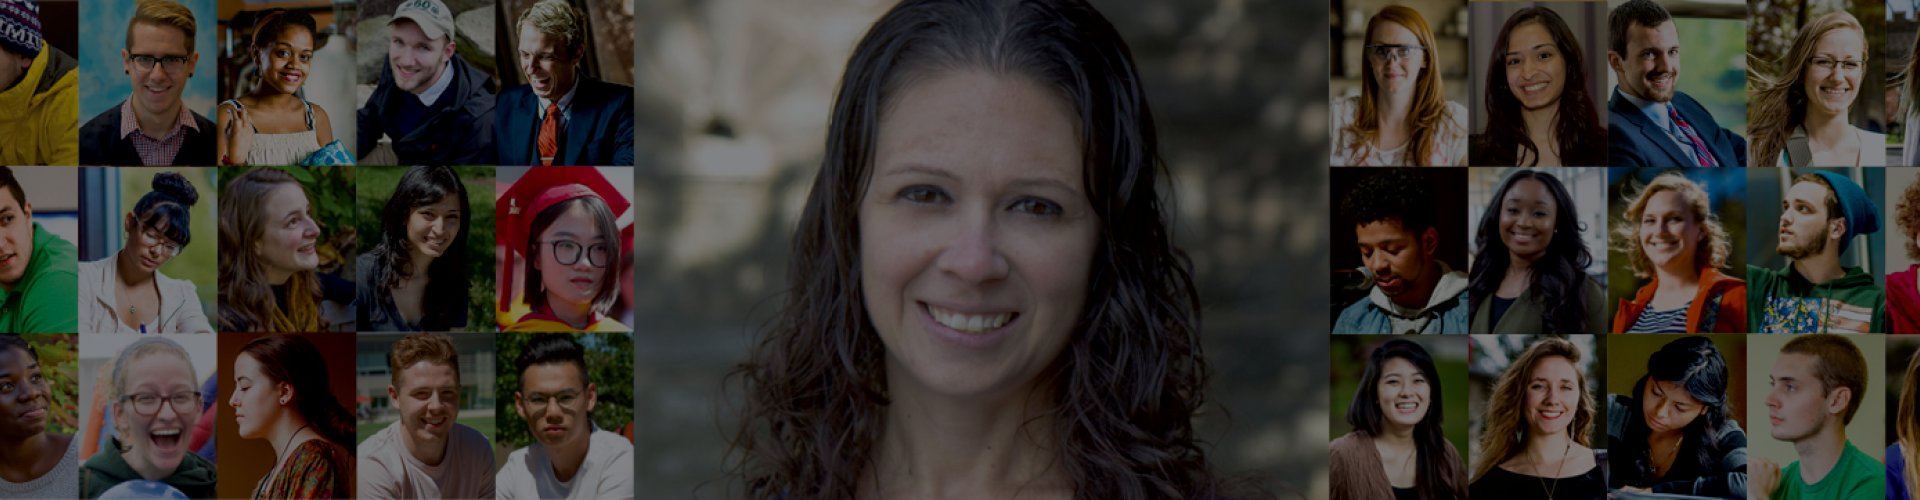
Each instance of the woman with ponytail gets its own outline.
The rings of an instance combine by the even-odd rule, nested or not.
[[[181,253],[191,241],[190,209],[198,200],[197,188],[184,176],[174,172],[162,172],[153,177],[150,191],[141,197],[121,220],[125,245],[110,257],[79,264],[80,333],[214,333],[200,300],[195,283],[163,275],[158,269]]]
[[[265,439],[274,448],[275,466],[253,489],[252,498],[344,498],[353,496],[353,456],[348,446],[355,441],[355,416],[334,397],[329,386],[326,362],[314,344],[299,335],[266,335],[243,345],[232,366],[234,388],[227,402],[231,406],[239,437],[246,439]]]

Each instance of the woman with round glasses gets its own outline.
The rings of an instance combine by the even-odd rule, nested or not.
[[[1867,41],[1863,27],[1855,17],[1843,11],[1828,13],[1801,27],[1785,57],[1776,63],[1781,72],[1774,75],[1750,73],[1753,88],[1750,112],[1750,158],[1758,166],[1886,166],[1886,136],[1853,126],[1848,114],[1866,81]]]
[[[126,243],[113,257],[79,264],[79,323],[81,333],[214,333],[200,301],[195,283],[163,275],[158,269],[178,255],[191,240],[190,209],[198,200],[197,190],[182,174],[164,171],[152,178],[150,191],[140,198],[122,220]]]
[[[513,250],[523,258],[520,296],[527,309],[518,311],[511,294],[512,280],[503,278],[500,298],[506,330],[526,332],[629,331],[627,326],[605,315],[619,296],[621,247],[615,213],[626,210],[628,201],[592,167],[530,168],[503,196],[496,207],[496,218],[507,225],[499,241],[521,241]]]
[[[198,376],[185,349],[171,339],[148,335],[123,348],[113,362],[109,396],[114,434],[110,441],[112,448],[95,454],[84,463],[81,472],[81,498],[93,499],[122,482],[140,480],[161,482],[193,498],[215,498],[216,469],[212,462],[192,452],[188,446],[203,410]]]
[[[1462,104],[1445,100],[1439,71],[1434,37],[1425,19],[1412,8],[1395,5],[1384,8],[1368,21],[1361,92],[1357,98],[1344,98],[1333,102],[1332,145],[1329,164],[1335,166],[1462,166],[1467,161],[1468,141],[1467,110]]]

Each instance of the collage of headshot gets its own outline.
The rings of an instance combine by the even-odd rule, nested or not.
[[[1675,0],[1524,2],[1450,0],[1334,0],[1332,6],[1328,199],[1329,349],[1327,495],[1330,499],[1532,498],[1637,500],[1730,499],[1920,499],[1920,423],[1920,342],[1886,334],[1920,334],[1920,168],[1907,124],[1920,110],[1920,3],[1911,0],[1718,2]]]

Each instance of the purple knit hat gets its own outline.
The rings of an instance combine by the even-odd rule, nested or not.
[[[0,47],[31,57],[37,57],[41,49],[41,23],[39,17],[39,6],[33,2],[22,0],[0,0]]]

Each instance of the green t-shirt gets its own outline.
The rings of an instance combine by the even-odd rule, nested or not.
[[[11,292],[0,288],[0,331],[26,333],[75,333],[77,329],[77,252],[74,245],[45,230],[39,223],[34,222],[32,255],[18,285]]]
[[[1796,461],[1783,469],[1780,484],[1770,497],[1774,500],[1813,499],[1885,499],[1885,479],[1884,465],[1860,451],[1849,440],[1839,460],[1827,475],[1814,484],[1805,484],[1800,475],[1801,462]]]

